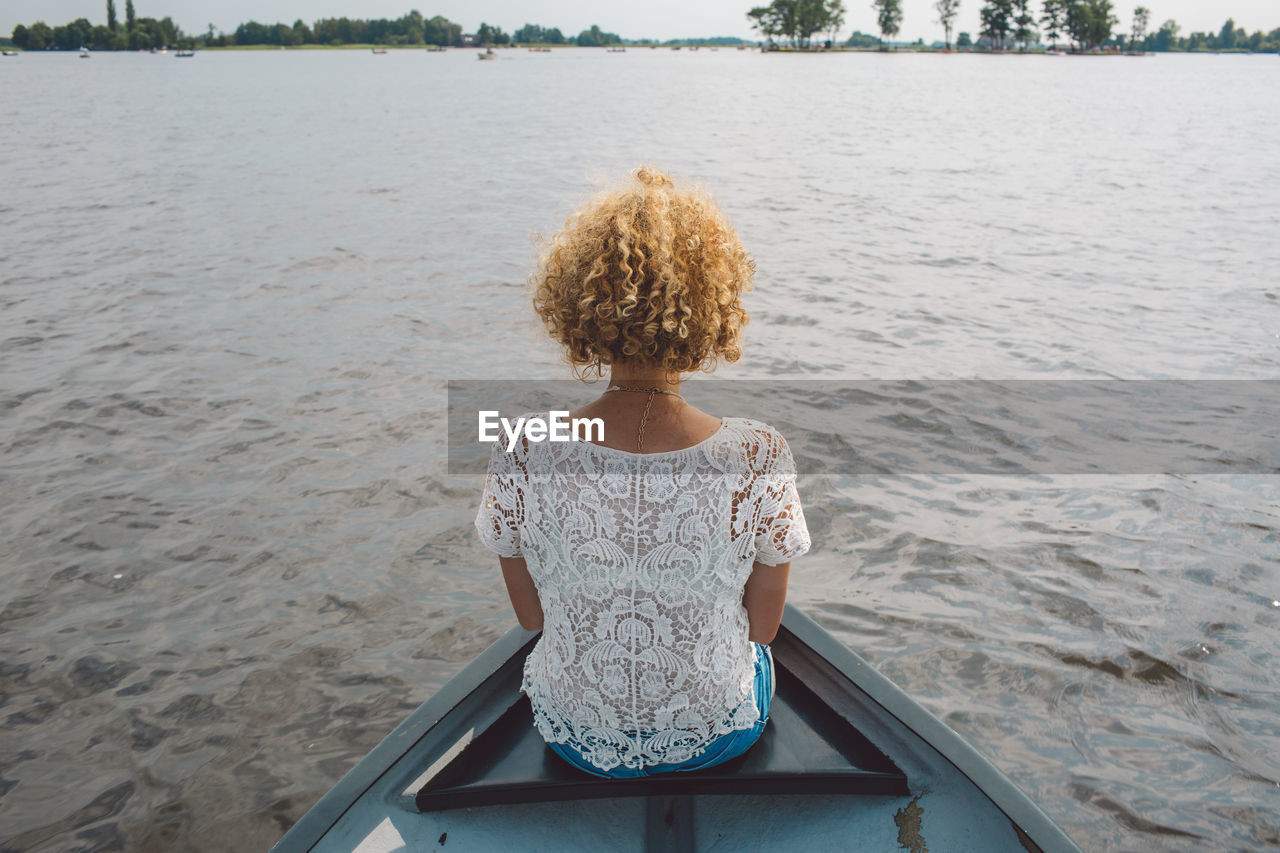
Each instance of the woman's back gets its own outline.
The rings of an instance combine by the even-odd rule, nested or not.
[[[681,375],[739,360],[746,315],[740,295],[750,289],[755,265],[710,195],[695,187],[681,188],[659,170],[641,166],[625,186],[602,193],[577,211],[549,241],[532,278],[534,309],[580,376],[609,374],[609,387],[574,415],[600,419],[608,431],[608,446],[584,442],[517,443],[513,453],[496,444],[476,526],[487,546],[499,553],[504,582],[520,625],[544,632],[526,662],[524,684],[539,728],[553,752],[584,771],[614,778],[698,769],[730,760],[755,744],[767,723],[774,667],[767,647],[780,623],[791,559],[808,549],[809,540],[795,486],[794,462],[783,438],[767,424],[741,418],[716,419],[688,405],[680,393]]]
[[[795,466],[784,438],[765,423],[743,418],[725,418],[711,436],[688,448],[656,453],[635,453],[582,441],[523,444],[510,452],[496,445],[477,526],[487,545],[504,557],[523,556],[542,603],[545,633],[526,663],[525,682],[539,730],[549,742],[571,744],[601,770],[617,766],[636,768],[683,761],[724,733],[752,726],[758,717],[752,694],[754,655],[742,592],[755,562],[774,566],[804,552],[810,544],[795,486]]]

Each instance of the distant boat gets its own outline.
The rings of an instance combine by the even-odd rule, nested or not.
[[[15,56],[19,55],[19,51],[15,50],[9,50],[5,49],[7,50],[3,50],[3,56]]]
[[[82,46],[79,49],[80,53],[79,54],[80,58],[91,58],[90,51],[86,48]]]
[[[426,48],[426,52],[445,52],[446,48],[443,46],[429,46]]]
[[[373,48],[372,51],[373,54],[378,55],[386,54],[388,50],[384,49]]]
[[[480,60],[492,60],[497,58],[497,54],[491,49],[487,49],[485,52],[477,54]]]
[[[175,53],[176,58],[187,58],[194,57],[196,51],[192,50],[180,50]]]
[[[552,52],[549,47],[529,47],[527,52],[546,53]]]
[[[607,49],[607,52],[612,53],[617,53],[626,52],[626,47],[611,47]]]

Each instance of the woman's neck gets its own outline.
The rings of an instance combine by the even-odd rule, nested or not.
[[[608,384],[622,386],[630,388],[657,388],[661,390],[679,393],[681,381],[678,374],[671,378],[662,369],[649,366],[620,363],[611,365]]]

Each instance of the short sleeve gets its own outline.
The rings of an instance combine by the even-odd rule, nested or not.
[[[514,455],[500,442],[495,442],[486,474],[484,490],[475,521],[475,526],[484,545],[502,557],[521,557],[520,525],[524,517],[524,470]]]
[[[796,484],[796,467],[788,445],[781,435],[775,433],[770,444],[771,458],[764,474],[765,483],[760,491],[755,540],[756,554],[755,561],[770,566],[787,562],[808,552],[811,542]]]

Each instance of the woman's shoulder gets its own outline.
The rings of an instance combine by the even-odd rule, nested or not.
[[[779,442],[786,443],[780,431],[767,422],[753,418],[725,416],[723,420],[728,430],[742,437],[759,442]]]
[[[723,417],[727,444],[731,445],[747,467],[757,472],[771,471],[780,467],[789,468],[794,465],[788,443],[782,433],[770,424],[757,419],[744,417]]]

